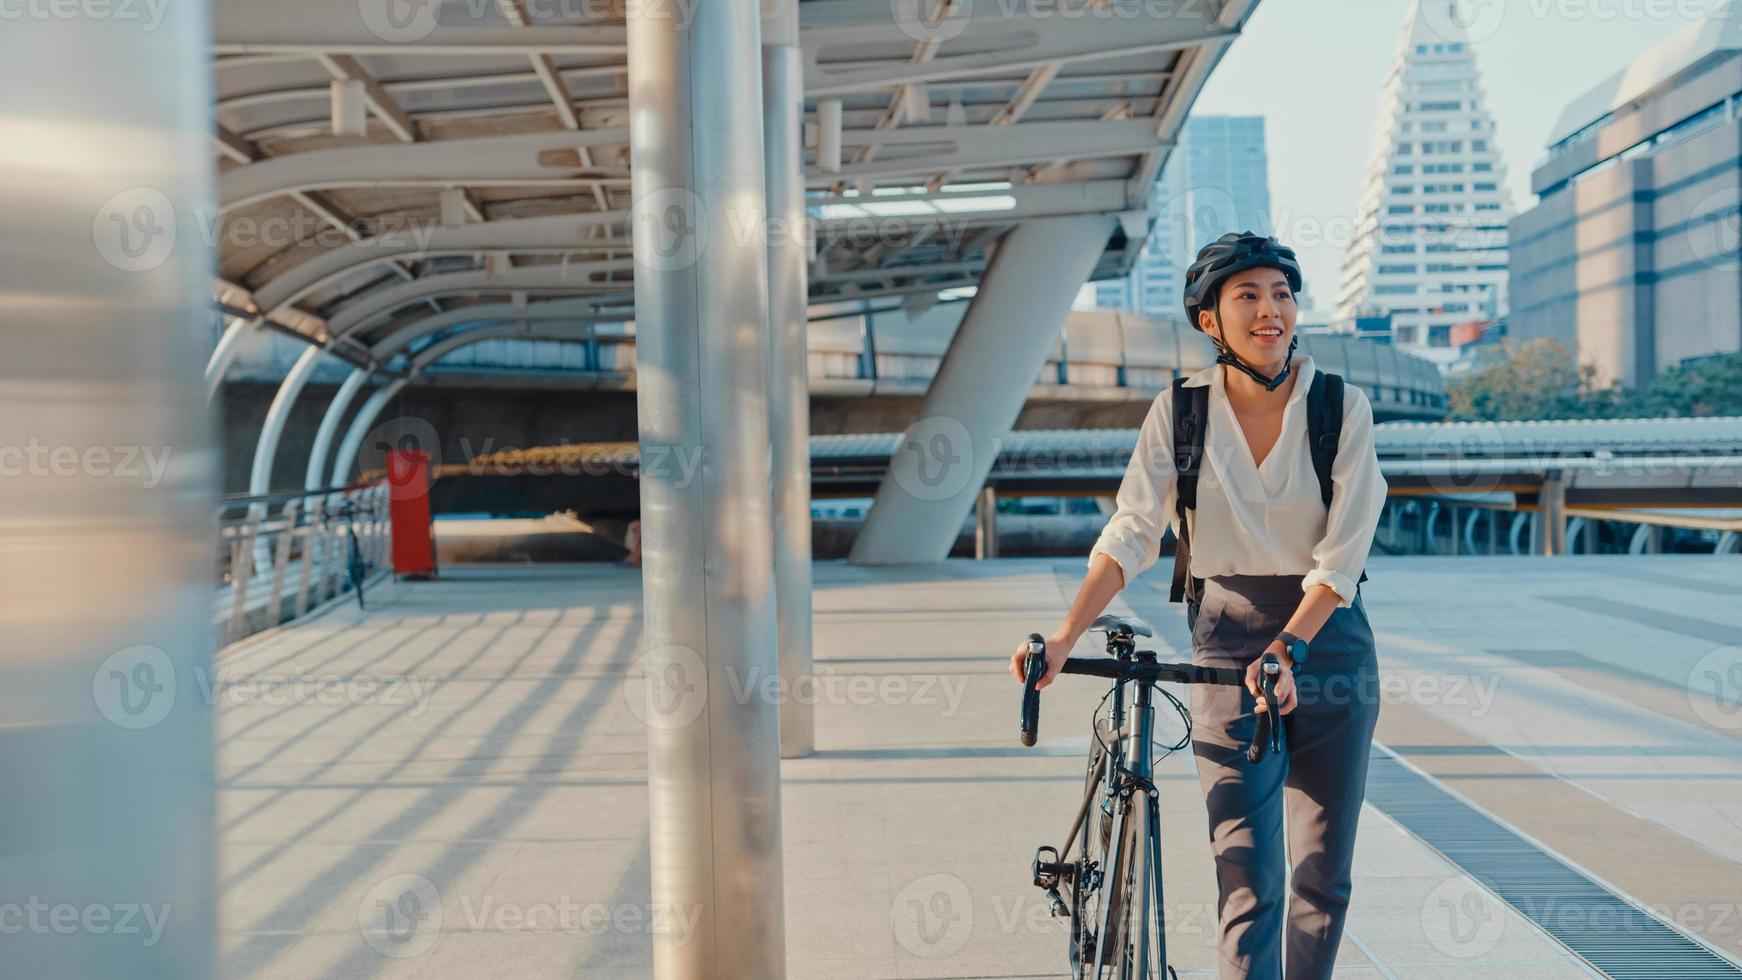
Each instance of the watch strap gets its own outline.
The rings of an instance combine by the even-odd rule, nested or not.
[[[1276,639],[1280,641],[1288,648],[1291,660],[1295,666],[1304,665],[1308,658],[1308,644],[1304,640],[1288,631],[1284,630],[1279,632]]]

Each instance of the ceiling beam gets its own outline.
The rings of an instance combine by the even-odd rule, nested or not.
[[[248,164],[260,159],[261,153],[254,144],[242,138],[219,123],[214,122],[213,141],[218,152],[234,162]]]
[[[381,121],[402,141],[408,143],[418,142],[420,138],[416,124],[374,77],[353,56],[338,54],[319,54],[316,59],[335,79],[354,81],[362,83],[365,102]]]
[[[229,210],[298,190],[353,186],[491,185],[513,182],[517,179],[582,179],[593,176],[629,177],[625,169],[593,174],[600,169],[581,163],[580,147],[627,144],[628,129],[618,128],[588,131],[544,133],[412,144],[345,147],[275,157],[219,176],[220,210]]]

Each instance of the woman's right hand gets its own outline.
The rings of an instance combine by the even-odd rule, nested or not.
[[[1043,689],[1048,686],[1061,668],[1075,644],[1078,637],[1059,630],[1046,639],[1046,672],[1037,685],[1037,689]],[[1024,683],[1026,679],[1025,670],[1028,653],[1028,642],[1025,638],[1020,644],[1011,661],[1011,671],[1018,683]]]

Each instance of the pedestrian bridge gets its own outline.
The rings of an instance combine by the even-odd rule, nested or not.
[[[241,980],[382,977],[629,978],[649,975],[655,940],[696,926],[656,906],[649,878],[648,733],[674,720],[652,712],[638,672],[645,643],[640,574],[619,567],[542,565],[445,568],[440,581],[374,587],[365,613],[345,596],[307,620],[224,649],[217,660],[218,833],[223,975]],[[1363,591],[1378,641],[1383,701],[1359,839],[1352,910],[1338,961],[1338,977],[1736,976],[1742,941],[1735,905],[1742,860],[1734,787],[1742,775],[1740,691],[1709,686],[1742,663],[1742,610],[1735,602],[1734,558],[1664,557],[1375,558]],[[801,696],[815,708],[815,752],[780,764],[787,975],[801,978],[1065,976],[1065,928],[1025,879],[1035,845],[1061,842],[1080,795],[1090,712],[1103,691],[1067,676],[1044,693],[1040,745],[1024,750],[1015,737],[1020,690],[1008,673],[1008,655],[1025,633],[1054,627],[1083,573],[1081,560],[1009,559],[900,570],[818,562],[815,578],[815,672],[812,682],[781,690],[752,675],[706,698]],[[1202,799],[1188,751],[1160,764],[1169,949],[1182,978],[1214,978],[1215,891]],[[1114,610],[1148,618],[1166,657],[1186,656],[1186,628],[1157,571],[1125,590]]]
[[[0,568],[9,650],[0,667],[0,927],[8,976],[146,980],[554,977],[1037,977],[1063,972],[1059,929],[1020,883],[1033,850],[1067,823],[1095,690],[1061,687],[1049,695],[1043,746],[1017,750],[1011,641],[1059,619],[1081,561],[943,561],[1036,386],[1138,406],[1199,355],[1134,321],[1073,334],[1070,304],[1085,283],[1128,273],[1161,212],[1156,180],[1197,97],[1257,0],[1147,5],[826,0],[603,4],[366,0],[162,4],[35,4],[7,21],[0,87],[9,94],[0,186],[8,228],[0,448],[42,445],[48,460],[0,481]],[[1405,695],[1385,707],[1365,823],[1357,908],[1342,958],[1351,975],[1633,976],[1640,961],[1677,976],[1735,975],[1737,625],[1730,555],[1565,556],[1560,538],[1581,478],[1529,470],[1539,479],[1546,557],[1375,558],[1370,592],[1385,665]],[[557,344],[579,374],[620,373],[632,322],[636,445],[701,461],[690,471],[635,469],[645,566],[445,566],[436,582],[386,582],[393,487],[351,480],[361,455],[407,445],[384,420],[488,341],[523,381],[530,344]],[[811,560],[809,385],[815,371],[863,402],[926,380],[915,414],[967,451],[950,493],[916,492],[914,453],[890,453],[848,563]],[[1167,761],[1171,924],[1183,973],[1208,970],[1211,888],[1187,757]],[[1401,420],[1438,417],[1436,384],[1409,360],[1352,345],[1325,357]],[[962,310],[942,352],[875,343],[894,307],[910,320]],[[259,406],[220,399],[273,340],[297,345]],[[1180,617],[1142,583],[1121,600],[1182,650]],[[216,415],[250,434],[229,487]],[[145,481],[115,461],[137,455],[169,462]],[[307,442],[280,438],[308,411]]]

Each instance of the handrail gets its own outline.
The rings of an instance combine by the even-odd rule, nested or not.
[[[223,495],[217,498],[219,503],[226,506],[261,503],[265,504],[290,500],[344,493],[367,488],[373,481],[361,480],[348,485],[312,490],[303,489],[276,491],[259,495],[240,493]]]
[[[217,513],[240,509],[240,514],[218,520],[216,567],[219,590],[217,620],[230,642],[298,617],[346,590],[348,527],[356,532],[365,569],[380,569],[389,553],[388,483],[378,480],[313,491],[284,491],[261,495],[236,494],[221,498]],[[334,519],[342,507],[343,519]]]

